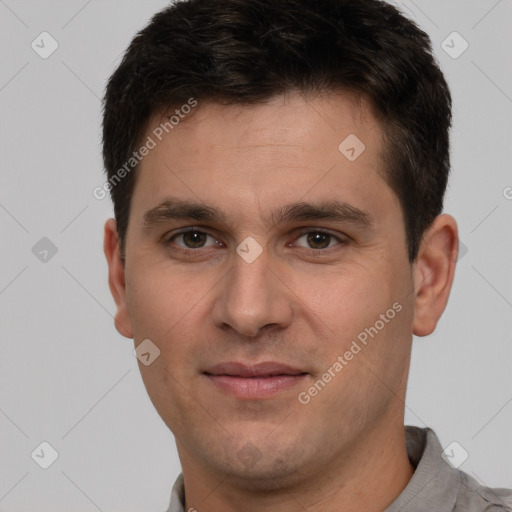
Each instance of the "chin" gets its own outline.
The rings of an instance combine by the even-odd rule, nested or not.
[[[243,489],[250,491],[270,492],[277,489],[295,486],[302,481],[307,479],[313,465],[308,462],[305,457],[303,442],[298,441],[274,439],[272,443],[264,444],[261,433],[250,441],[251,437],[246,435],[243,441],[237,440],[235,449],[232,442],[228,442],[221,450],[214,453],[208,451],[208,460],[203,459],[204,463],[208,464],[216,474],[222,474],[231,484]]]
[[[288,487],[292,488],[308,477],[301,468],[295,466],[293,463],[287,462],[286,465],[277,462],[273,456],[272,460],[264,461],[261,460],[255,467],[249,468],[243,465],[238,464],[228,469],[224,468],[227,481],[239,488],[247,491],[267,493],[279,490],[280,493]]]

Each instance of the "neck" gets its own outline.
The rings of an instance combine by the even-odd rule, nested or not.
[[[404,428],[403,424],[394,426],[393,430],[377,428],[358,439],[356,446],[352,446],[350,454],[343,453],[321,463],[321,470],[308,474],[307,479],[300,479],[294,484],[281,485],[277,481],[273,491],[251,490],[249,485],[243,487],[232,482],[229,476],[216,474],[209,468],[205,468],[187,454],[183,446],[178,443],[184,478],[187,510],[196,509],[200,512],[233,512],[241,510],[252,512],[264,511],[271,507],[274,512],[288,512],[321,510],[327,512],[354,512],[362,510],[369,512],[381,512],[393,502],[407,485],[413,473],[406,451]]]

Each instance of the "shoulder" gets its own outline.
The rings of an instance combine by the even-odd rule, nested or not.
[[[512,489],[492,488],[481,485],[473,478],[464,472],[460,472],[460,485],[454,512],[512,512]]]

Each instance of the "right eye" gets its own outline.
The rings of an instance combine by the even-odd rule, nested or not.
[[[207,247],[220,247],[223,245],[211,235],[203,231],[201,231],[195,228],[189,228],[189,229],[176,233],[169,238],[168,238],[166,243],[173,243],[182,248],[189,250],[195,250]]]

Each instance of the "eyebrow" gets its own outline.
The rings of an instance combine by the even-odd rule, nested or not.
[[[282,223],[298,221],[321,220],[325,220],[341,222],[348,222],[356,225],[362,228],[369,228],[373,226],[375,222],[373,218],[368,212],[341,201],[326,201],[328,202],[314,203],[300,202],[284,206],[271,213],[269,220],[266,224],[274,225],[278,225]]]
[[[280,207],[265,217],[263,221],[265,226],[269,229],[280,224],[299,221],[322,220],[351,223],[361,228],[370,228],[374,226],[375,220],[368,212],[341,201],[311,202],[297,202]],[[228,218],[222,211],[215,207],[187,200],[167,199],[157,206],[145,212],[143,216],[143,227],[149,229],[157,225],[176,219],[193,219],[191,220],[225,223]]]
[[[185,200],[167,199],[155,207],[145,212],[143,216],[143,224],[145,228],[150,228],[156,225],[167,222],[174,219],[191,219],[201,221],[219,221],[221,222],[226,220],[225,215],[217,208]]]

